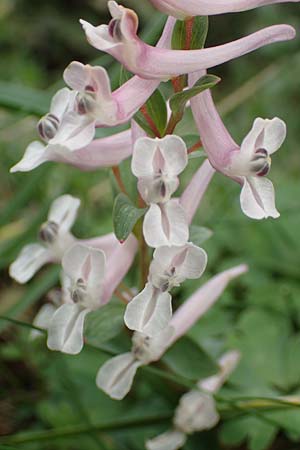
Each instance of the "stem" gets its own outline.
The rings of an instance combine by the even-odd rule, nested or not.
[[[129,300],[125,298],[118,288],[116,288],[115,292],[114,290],[114,295],[123,303],[127,305]]]
[[[189,50],[191,46],[193,32],[194,18],[195,17],[185,18],[185,26],[186,36],[184,50]]]
[[[152,131],[156,137],[161,137],[161,134],[156,126],[154,122],[150,116],[147,110],[147,106],[145,105],[144,105],[140,108],[140,112],[141,112],[148,123]]]
[[[203,147],[202,143],[200,140],[197,142],[192,146],[188,149],[188,154],[189,154]]]
[[[33,432],[19,433],[14,436],[3,438],[0,439],[1,443],[15,444],[39,441],[46,441],[61,438],[66,438],[83,434],[88,434],[99,431],[103,432],[123,429],[134,428],[143,426],[147,427],[152,426],[163,421],[169,420],[172,416],[172,412],[166,412],[156,416],[150,416],[142,418],[132,418],[116,421],[92,425],[93,426],[87,425],[67,426],[59,428]]]
[[[128,196],[128,194],[126,190],[126,188],[123,182],[121,175],[120,170],[118,166],[113,166],[112,169],[113,174],[119,187],[120,191],[124,193],[124,194]]]

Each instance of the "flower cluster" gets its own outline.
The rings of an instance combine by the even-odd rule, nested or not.
[[[138,18],[135,12],[112,1],[107,2],[112,18],[107,25],[94,26],[81,19],[86,37],[92,46],[111,55],[132,73],[132,77],[113,92],[105,68],[73,61],[65,70],[63,77],[67,86],[54,94],[49,112],[38,121],[37,130],[42,141],[35,141],[29,144],[22,159],[10,171],[29,171],[48,161],[70,164],[84,171],[112,167],[122,195],[126,194],[118,166],[124,160],[131,157],[131,172],[136,177],[139,199],[128,199],[131,210],[115,217],[128,231],[124,239],[113,233],[89,239],[79,239],[70,232],[81,202],[70,195],[62,195],[53,202],[47,220],[41,227],[39,233],[40,243],[26,245],[10,268],[10,274],[18,283],[26,283],[45,263],[61,264],[61,291],[54,303],[45,304],[36,316],[34,324],[47,332],[47,344],[49,349],[75,355],[81,351],[85,342],[85,319],[110,301],[132,265],[139,250],[142,276],[139,289],[132,285],[121,299],[127,303],[124,318],[125,325],[133,332],[131,350],[113,357],[100,367],[96,380],[97,386],[113,398],[120,400],[130,391],[137,369],[156,361],[198,321],[222,294],[229,282],[247,271],[247,265],[240,265],[219,273],[201,286],[173,312],[171,291],[188,279],[199,279],[207,266],[207,253],[191,241],[190,226],[203,197],[216,171],[237,182],[242,186],[240,201],[242,210],[250,218],[259,219],[280,216],[276,208],[273,185],[267,177],[271,166],[271,155],[279,149],[286,137],[286,124],[276,117],[271,119],[256,118],[253,127],[240,146],[235,143],[222,121],[214,104],[210,90],[216,82],[209,84],[206,70],[270,44],[295,38],[295,31],[290,25],[277,25],[266,28],[232,42],[209,48],[190,46],[198,24],[192,17],[241,11],[281,1],[277,0],[151,0],[154,6],[169,16],[160,39],[154,47],[147,44],[138,37]],[[240,355],[235,351],[231,351],[218,359],[219,373],[198,383],[195,389],[183,396],[175,413],[172,430],[147,442],[147,450],[176,450],[183,445],[188,434],[213,427],[220,420],[214,395],[237,365]],[[170,80],[175,92],[163,105],[166,110],[165,129],[157,127],[155,111],[147,106],[161,83]],[[182,137],[173,133],[187,108],[191,108],[199,133],[199,141],[189,149]],[[189,153],[202,146],[206,159],[195,172],[180,197],[175,197],[181,173],[197,159],[189,159]],[[172,37],[178,33],[178,24],[181,32],[185,26],[186,38],[183,48],[174,48]],[[96,128],[112,128],[108,137],[95,138]],[[127,123],[126,131],[115,132],[114,126]],[[136,221],[132,221],[132,210],[138,213]]]

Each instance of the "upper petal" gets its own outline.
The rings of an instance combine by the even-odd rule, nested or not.
[[[285,140],[287,131],[285,122],[280,119],[276,117],[271,120],[266,120],[265,130],[264,134],[263,147],[267,150],[269,155],[277,151],[281,146]]]
[[[151,283],[147,283],[144,289],[135,297],[131,300],[127,306],[124,318],[125,323],[129,329],[141,332],[150,337],[158,334],[169,324],[172,314],[171,295],[166,292],[163,293],[159,290],[153,287]]]
[[[139,178],[146,177],[154,175],[154,168],[153,164],[154,156],[158,147],[158,140],[147,137],[140,137],[135,143],[133,151],[131,166],[132,171],[135,176]]]
[[[255,219],[261,219],[271,217],[278,218],[280,215],[275,206],[275,197],[274,188],[272,182],[265,177],[245,177],[240,197],[240,201],[242,210],[248,217]]]
[[[188,161],[187,148],[185,143],[181,137],[174,135],[168,135],[159,140],[158,144],[165,161],[165,171],[168,175],[173,176],[179,175],[183,171],[187,165]]]
[[[69,106],[70,100],[72,99],[72,95],[70,89],[66,88],[62,88],[64,89],[61,89],[56,93],[52,99],[50,109],[50,113],[54,115],[60,120],[68,108]]]
[[[127,394],[131,388],[136,371],[142,365],[141,362],[137,361],[131,353],[126,353],[117,356],[109,360],[102,366],[98,372],[96,380],[96,385],[112,398],[118,400],[123,399]]]
[[[52,204],[48,216],[48,220],[55,222],[59,227],[59,231],[64,232],[69,231],[75,221],[80,204],[80,200],[70,195],[62,195],[55,200]]]
[[[46,263],[54,261],[54,256],[50,250],[46,248],[39,244],[29,244],[24,247],[21,251],[16,260],[10,265],[9,272],[10,276],[18,282],[23,284],[30,280],[37,271]]]
[[[78,304],[65,304],[57,309],[51,320],[48,330],[48,336],[47,345],[50,350],[55,350],[70,354],[78,354],[82,349],[84,344],[83,339],[84,322],[86,314],[90,311],[87,309],[82,309]]]

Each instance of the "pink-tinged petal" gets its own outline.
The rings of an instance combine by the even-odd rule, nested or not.
[[[234,350],[226,353],[218,360],[218,364],[220,368],[220,372],[217,374],[206,379],[198,381],[198,387],[202,390],[212,393],[216,393],[222,386],[226,381],[231,374],[236,368],[240,360],[241,356],[239,351]]]
[[[79,244],[75,244],[68,250],[65,253],[62,260],[62,266],[65,274],[74,284],[79,280],[81,280],[85,287],[84,291],[85,297],[83,301],[85,306],[91,309],[94,309],[101,306],[102,301],[103,282],[106,270],[106,263],[104,251],[93,248],[84,246]]]
[[[127,306],[124,318],[125,323],[128,328],[145,334],[150,337],[158,334],[168,326],[172,316],[172,307],[171,303],[172,299],[170,294],[166,292],[162,293],[159,289],[154,288],[151,283],[147,283],[145,287],[136,297],[131,300]]]
[[[114,38],[109,35],[110,26],[103,25],[99,27],[94,27],[86,22],[81,21],[89,42],[97,49],[108,52],[129,70],[135,74],[143,78],[166,80],[179,75],[190,73],[216,66],[253,51],[270,43],[292,39],[295,37],[295,30],[291,27],[287,25],[280,25],[266,28],[246,37],[230,43],[207,49],[193,50],[171,50],[149,46],[139,39],[136,34],[137,24],[137,18],[134,12],[126,8],[122,8],[122,19],[117,23],[112,21],[109,23],[118,26],[118,32]]]
[[[111,101],[111,94],[110,80],[108,75],[106,71],[103,67],[99,66],[94,67],[89,65],[85,65],[76,61],[72,61],[69,65],[65,70],[63,76],[65,81],[71,88],[80,92],[84,92],[88,88],[90,92],[100,93],[106,101]]]
[[[142,137],[136,141],[134,146],[131,165],[131,169],[133,173],[136,177],[143,177],[152,176],[155,174],[153,160],[159,144],[159,140],[154,139],[147,137]]]
[[[113,399],[120,400],[124,398],[130,390],[133,382],[134,377],[138,368],[142,365],[141,362],[137,361],[131,353],[126,353],[117,356],[107,361],[99,370],[96,379],[97,386]]]
[[[39,141],[35,141],[28,145],[26,149],[22,159],[10,169],[10,173],[21,172],[26,172],[34,169],[42,164],[47,161],[49,157],[48,146],[47,147]]]
[[[171,176],[175,176],[180,174],[186,167],[188,162],[187,149],[186,145],[182,138],[178,136],[174,135],[168,135],[158,141],[159,146],[160,150],[165,162],[165,172]]]
[[[50,350],[54,350],[73,355],[80,353],[84,344],[83,338],[84,320],[89,311],[88,309],[82,309],[78,304],[65,304],[57,309],[51,320],[48,330],[48,334],[47,345]]]
[[[50,208],[48,216],[48,220],[56,223],[59,227],[59,232],[65,232],[70,230],[75,221],[78,211],[80,204],[80,200],[70,195],[65,195],[61,196],[54,200]]]
[[[287,131],[285,122],[280,119],[276,117],[270,120],[267,119],[265,128],[263,140],[262,147],[266,149],[269,155],[270,155],[277,151],[282,145],[285,140]]]
[[[250,218],[259,220],[270,217],[274,218],[278,218],[280,215],[275,206],[275,194],[273,184],[269,179],[256,176],[245,178],[241,193],[240,200],[242,211]]]
[[[169,245],[181,246],[188,242],[189,232],[184,210],[176,199],[173,199],[161,205],[152,204],[146,214],[144,219],[143,228],[144,237],[148,246],[156,248],[164,245],[171,246]]]
[[[186,1],[178,0],[150,0],[155,7],[164,13],[175,17],[179,19],[183,19],[187,17],[196,16],[214,15],[237,12],[246,11],[262,6],[281,3],[292,2],[299,2],[299,0],[213,0],[184,0]]]
[[[79,243],[85,246],[91,247],[102,250],[106,256],[106,260],[110,257],[115,250],[120,244],[116,237],[114,233],[110,233],[96,238],[78,240],[78,244]]]
[[[215,172],[215,170],[207,159],[200,167],[194,175],[192,179],[187,186],[180,198],[180,203],[184,209],[188,223],[191,224],[194,216],[201,202],[204,195]]]
[[[257,118],[254,122],[252,128],[243,141],[241,145],[240,152],[240,157],[245,159],[245,163],[249,162],[249,160],[254,154],[256,149],[261,147],[263,142],[263,138],[266,121],[261,118]]]
[[[48,249],[39,244],[29,244],[24,247],[21,251],[16,260],[10,265],[9,270],[9,275],[19,283],[23,284],[30,280],[37,271],[44,265],[51,262],[55,262],[55,258],[52,252]]]
[[[107,259],[107,269],[105,275],[103,287],[103,293],[102,302],[107,303],[111,298],[113,293],[122,280],[129,270],[133,263],[138,247],[138,242],[134,235],[130,235],[127,240],[123,243],[118,243],[115,249]]]
[[[146,440],[145,446],[147,450],[177,450],[181,448],[185,443],[187,439],[186,435],[183,432],[175,430],[170,430],[150,440]]]
[[[224,124],[214,104],[210,90],[207,90],[191,99],[191,107],[196,125],[198,129],[204,149],[212,166],[217,170],[222,171],[229,163],[231,152],[235,150],[239,151],[239,147],[232,138]],[[191,88],[200,77],[206,74],[205,70],[189,75],[189,84]]]
[[[77,150],[87,145],[91,142],[94,137],[95,133],[95,123],[94,119],[88,116],[76,114],[74,111],[69,113],[65,114],[60,125],[59,129],[54,138],[48,142],[52,145],[58,145],[64,147],[71,151]]]
[[[174,314],[170,323],[170,324],[175,330],[173,335],[168,343],[168,347],[171,345],[188,331],[213,305],[224,291],[230,281],[248,271],[248,267],[245,265],[239,265],[221,273],[212,278],[193,294]]]
[[[33,325],[44,330],[47,330],[50,324],[52,318],[54,314],[57,309],[57,307],[52,304],[48,303],[42,306],[35,317],[33,321]],[[30,339],[34,339],[38,337],[43,335],[44,334],[40,331],[32,329],[30,333]]]

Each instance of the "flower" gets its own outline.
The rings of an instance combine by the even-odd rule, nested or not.
[[[76,244],[64,254],[62,261],[63,273],[63,303],[55,312],[51,319],[48,329],[48,336],[47,345],[50,350],[59,350],[65,353],[76,354],[80,352],[83,346],[83,329],[85,316],[91,311],[101,307],[106,262],[105,255],[102,250],[95,249]]]
[[[71,151],[64,147],[54,146],[49,146],[45,147],[41,143],[37,142],[28,146],[22,159],[14,166],[10,170],[10,172],[26,172],[34,169],[44,163],[49,161],[66,163],[79,168],[84,171],[92,171],[104,167],[109,167],[117,165],[132,154],[132,142],[130,129],[107,137],[96,139],[85,147],[77,150]]]
[[[83,335],[85,318],[88,313],[101,307],[109,302],[115,289],[120,283],[132,264],[137,250],[137,239],[131,235],[123,245],[116,241],[113,251],[111,247],[106,255],[103,250],[76,243],[65,253],[62,259],[63,274],[62,279],[63,289],[62,304],[54,313],[48,326],[48,337],[47,344],[50,349],[70,354],[77,354],[83,349]]]
[[[217,411],[215,401],[212,394],[216,393],[226,381],[229,376],[235,369],[240,359],[240,353],[237,351],[230,351],[223,355],[218,361],[220,369],[218,374],[206,379],[201,380],[197,383],[198,387],[201,391],[197,390],[192,390],[182,396],[176,409],[173,420],[174,429],[166,432],[153,439],[146,441],[146,450],[178,450],[186,443],[187,435],[197,432],[213,428],[219,421],[220,417]]]
[[[143,78],[166,80],[172,77],[197,71],[218,65],[248,53],[273,42],[292,39],[295,35],[295,30],[287,25],[280,25],[266,28],[246,37],[227,44],[206,49],[194,50],[171,50],[164,48],[156,48],[146,44],[137,37],[138,17],[133,10],[120,6],[114,1],[109,1],[108,5],[112,18],[109,24],[96,27],[83,20],[80,20],[90,44],[99,50],[109,53],[130,71]]]
[[[289,2],[297,2],[300,0],[219,0],[215,1],[211,0],[186,0],[183,2],[180,0],[150,0],[155,7],[164,13],[175,17],[179,19],[183,19],[187,17],[196,16],[202,16],[213,15],[236,12],[245,11],[266,5]]]
[[[180,247],[160,247],[155,250],[150,267],[148,282],[143,290],[135,297],[131,300],[127,306],[124,318],[125,323],[129,329],[137,331],[151,337],[159,333],[169,325],[172,315],[171,295],[168,293],[173,287],[178,286],[187,278],[193,279],[200,278],[205,269],[207,261],[207,256],[204,250],[190,243]]]
[[[138,179],[138,189],[142,197],[147,204],[158,203],[164,203],[169,200],[178,187],[179,183],[178,175],[184,170],[187,165],[188,161],[186,144],[180,137],[173,135],[168,135],[161,139],[152,139],[148,137],[143,137],[138,139],[134,146],[131,167],[133,173]]]
[[[97,386],[113,398],[119,400],[123,399],[127,394],[131,388],[136,371],[139,367],[160,359],[164,352],[189,330],[205,313],[215,302],[223,292],[229,282],[247,271],[247,266],[241,265],[227,270],[214,277],[206,283],[199,289],[181,306],[177,310],[170,321],[168,326],[158,334],[151,337],[137,331],[133,335],[131,352],[124,353],[108,360],[99,370],[97,375],[96,382]]]
[[[51,205],[47,221],[41,226],[39,236],[42,244],[37,243],[26,245],[22,250],[17,258],[11,265],[9,269],[10,276],[20,283],[25,283],[45,264],[51,262],[60,262],[64,253],[76,240],[74,236],[70,233],[70,229],[74,223],[80,203],[80,200],[69,195],[63,195],[55,200]]]
[[[272,182],[266,178],[271,166],[271,160],[270,156],[280,148],[286,138],[286,124],[278,118],[268,119],[257,118],[254,122],[253,127],[243,141],[240,147],[234,142],[224,125],[214,105],[210,92],[206,91],[191,100],[192,111],[206,152],[211,163],[215,169],[239,182],[242,186],[240,201],[243,212],[252,219],[261,219],[269,217],[277,218],[279,214],[275,206],[275,196]],[[190,82],[193,83],[197,78],[199,74],[190,76]]]

